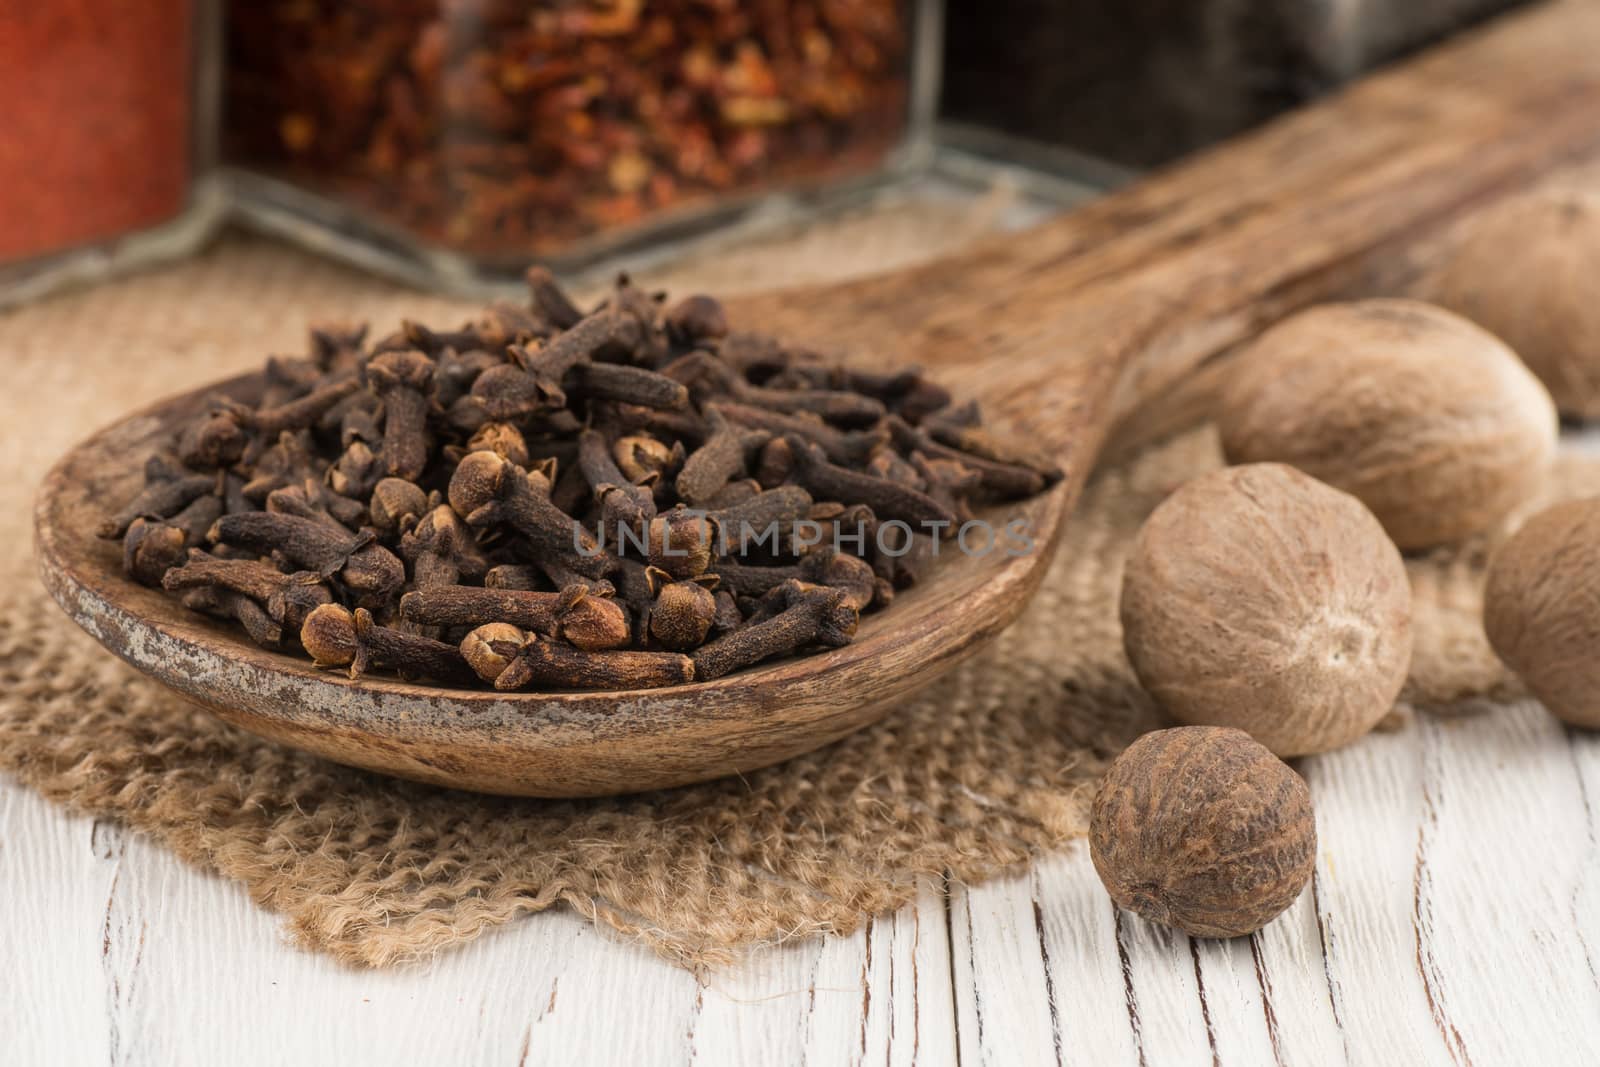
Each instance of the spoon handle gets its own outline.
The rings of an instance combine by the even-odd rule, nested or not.
[[[1459,216],[1523,186],[1551,167],[1600,152],[1599,5],[1559,0],[1509,17],[1362,82],[1355,87],[1027,232],[1002,235],[954,256],[893,274],[752,298],[739,304],[739,321],[833,349],[928,366],[959,395],[979,395],[991,420],[1064,455],[1070,469],[1092,459],[1109,424],[1278,318],[1312,302],[1392,291],[1415,272],[1418,240]]]

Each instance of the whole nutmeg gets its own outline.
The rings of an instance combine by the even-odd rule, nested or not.
[[[1460,240],[1420,282],[1418,290],[1431,300],[1474,321],[1509,344],[1547,388],[1561,412],[1578,417],[1600,417],[1600,301],[1595,300],[1595,278],[1600,275],[1600,192],[1577,188],[1552,188],[1511,198],[1467,220]]]
[[[1280,757],[1316,753],[1339,747],[1365,734],[1388,713],[1408,673],[1412,647],[1411,595],[1404,563],[1373,515],[1354,498],[1281,464],[1256,464],[1214,471],[1188,482],[1153,511],[1135,540],[1123,577],[1120,608],[1126,652],[1141,683],[1172,716],[1183,723],[1241,728]]]
[[[1509,348],[1480,328],[1451,312],[1409,300],[1373,300],[1317,307],[1291,317],[1263,334],[1241,354],[1222,391],[1217,420],[1229,463],[1272,461],[1291,464],[1365,502],[1402,550],[1453,542],[1490,527],[1533,496],[1543,481],[1556,447],[1557,418],[1550,396]]]
[[[1145,918],[1199,937],[1236,937],[1259,930],[1293,903],[1312,875],[1316,852],[1316,829],[1309,789],[1299,775],[1240,730],[1189,726],[1144,734],[1112,763],[1093,800],[1089,834],[1092,862],[1115,904]]]
[[[1490,643],[1501,660],[1524,681],[1530,691],[1557,717],[1576,726],[1600,729],[1600,586],[1600,499],[1593,498],[1560,503],[1536,514],[1496,551],[1490,562],[1484,598],[1484,628]]]

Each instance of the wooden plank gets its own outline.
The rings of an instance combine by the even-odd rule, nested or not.
[[[895,915],[875,920],[849,938],[811,939],[765,952],[733,970],[703,976],[703,995],[693,1018],[692,1062],[708,1064],[783,1063],[934,1065],[955,1063],[955,1035],[943,894],[935,883],[923,883],[915,903]]]
[[[1600,1018],[1600,988],[1591,947],[1600,922],[1576,906],[1593,877],[1594,852],[1588,786],[1579,769],[1594,771],[1595,739],[1587,734],[1573,737],[1539,705],[1529,702],[1512,707],[1488,707],[1461,719],[1421,718],[1417,729],[1422,755],[1425,820],[1417,854],[1418,908],[1426,941],[1423,952],[1436,998],[1436,1018],[1446,1020],[1460,1063],[1600,1063],[1600,1038],[1591,1022]]]
[[[108,973],[106,926],[118,876],[116,836],[87,818],[66,816],[36,794],[0,778],[0,975],[6,976],[0,1002],[0,1058],[15,1064],[102,1065],[127,1056],[127,1046],[113,1031],[110,1003],[117,996]]]
[[[1260,1012],[1271,1055],[1254,1062],[1327,1067],[1350,1062],[1347,1039],[1335,1010],[1314,893],[1303,896],[1285,915],[1253,936],[1248,942],[1249,962],[1235,953],[1230,960],[1234,982],[1254,980],[1260,992]],[[1319,824],[1341,816],[1324,805],[1319,814]],[[1227,1033],[1231,1025],[1219,1025],[1219,1033]]]
[[[1062,1062],[1060,1021],[1053,982],[1044,958],[1030,876],[1019,875],[974,886],[952,885],[949,896],[950,934],[960,1059],[964,1067],[976,1065],[1046,1064]]]
[[[1061,854],[1043,858],[1031,872],[972,887],[952,895],[952,935],[964,1062],[1051,1062],[1097,1064],[1272,1063],[1274,1032],[1269,1029],[1250,941],[1199,944],[1114,909],[1095,875],[1081,842]]]
[[[1418,908],[1417,851],[1424,821],[1431,818],[1424,805],[1420,743],[1415,729],[1389,734],[1373,734],[1351,749],[1298,761],[1312,788],[1318,810],[1338,817],[1319,817],[1319,859],[1312,888],[1333,1008],[1344,1032],[1352,1063],[1401,1062],[1420,1065],[1452,1063],[1454,1049],[1448,1017],[1442,1026],[1434,1014],[1441,1004],[1436,974],[1424,970],[1421,955],[1441,932],[1425,925]]]
[[[524,921],[426,964],[377,972],[349,969],[286,944],[276,919],[253,904],[239,886],[184,866],[158,845],[105,823],[65,817],[31,792],[0,780],[0,964],[8,978],[0,1006],[0,1042],[6,1063],[276,1064],[282,1062],[524,1064],[625,1062],[635,1064],[799,1063],[954,1064],[956,1056],[944,898],[938,883],[923,883],[916,904],[847,938],[806,939],[756,954],[747,964],[698,976],[594,927],[564,908]]]
[[[620,1055],[634,1062],[688,1063],[682,1032],[697,993],[692,976],[635,947],[616,943],[576,916],[562,911],[442,956],[430,965],[376,972],[354,970],[284,944],[275,919],[252,904],[238,887],[180,865],[155,844],[135,837],[126,844],[116,902],[122,947],[114,952],[115,986],[126,991],[114,1017],[125,1042],[147,1062],[200,1064],[289,1062],[564,1063]],[[617,1025],[622,990],[626,990],[626,1025]]]
[[[1214,1051],[1214,1063],[1270,1064],[1284,1060],[1275,1021],[1275,1008],[1268,1008],[1270,972],[1264,962],[1258,969],[1259,948],[1254,938],[1223,941],[1189,939],[1189,949],[1194,968],[1197,992],[1201,999],[1209,1047]]]
[[[1081,842],[1060,855],[1042,859],[1029,888],[1038,907],[1038,934],[1047,963],[1067,1063],[1104,1064],[1134,1064],[1144,1061],[1141,1009],[1133,992],[1131,971],[1125,970],[1117,936],[1118,921],[1087,856],[1087,848]]]

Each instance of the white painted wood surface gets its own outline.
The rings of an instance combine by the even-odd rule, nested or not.
[[[1287,914],[1251,940],[1201,944],[1114,912],[1080,846],[1015,877],[973,887],[927,885],[916,906],[851,936],[786,946],[700,980],[563,912],[530,918],[424,967],[379,973],[352,971],[284,944],[273,919],[234,884],[189,869],[149,842],[104,823],[65,815],[14,783],[0,782],[0,1060],[12,1065],[135,1064],[948,1064],[1555,1064],[1600,1062],[1600,854],[1594,817],[1600,794],[1600,737],[1566,730],[1531,702],[1446,719],[1422,716],[1400,733],[1374,735],[1348,750],[1300,762],[1317,802],[1321,853],[1314,885]]]

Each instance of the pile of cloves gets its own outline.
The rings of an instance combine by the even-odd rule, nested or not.
[[[850,642],[861,612],[887,607],[984,503],[1036,494],[1059,476],[1052,468],[1006,451],[981,430],[976,405],[960,405],[916,369],[884,374],[827,364],[814,354],[756,334],[731,332],[717,300],[695,295],[673,305],[621,278],[601,305],[585,315],[541,268],[529,271],[529,305],[496,304],[459,330],[438,332],[408,320],[396,334],[369,343],[365,327],[313,327],[307,355],[269,358],[255,403],[219,397],[145,464],[145,488],[97,531],[123,543],[124,568],[134,580],[174,591],[192,610],[237,621],[257,644],[276,649],[303,648],[319,664],[451,683],[484,680],[499,688],[644,688],[711,679],[777,656]]]

